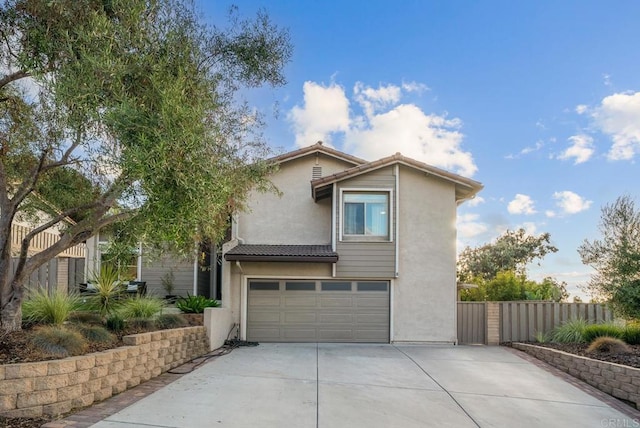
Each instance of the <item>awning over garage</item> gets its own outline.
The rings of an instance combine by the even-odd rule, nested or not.
[[[225,255],[225,260],[230,261],[280,262],[301,262],[324,263],[335,263],[339,260],[337,252],[333,251],[331,245],[269,245],[241,244],[228,251]]]

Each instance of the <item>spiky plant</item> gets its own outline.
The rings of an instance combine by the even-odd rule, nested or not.
[[[23,319],[29,322],[43,324],[61,325],[68,319],[72,312],[79,308],[81,304],[79,296],[73,293],[66,293],[56,290],[48,294],[46,289],[41,288],[29,291],[27,297],[22,306]]]
[[[586,343],[590,343],[594,341],[598,337],[604,336],[622,339],[624,329],[621,327],[612,323],[602,323],[600,324],[594,324],[588,325],[584,328],[583,333],[583,337]]]
[[[102,316],[106,316],[117,310],[121,303],[121,298],[124,291],[123,285],[119,278],[120,274],[116,269],[108,265],[101,266],[99,274],[93,276],[91,282],[94,288],[88,298],[88,308],[99,311]]]
[[[583,336],[584,328],[588,325],[584,318],[575,318],[577,319],[570,320],[555,328],[550,339],[554,342],[561,343],[584,343],[585,341]]]
[[[178,328],[187,326],[188,322],[181,316],[177,314],[162,314],[157,317],[155,321],[158,328],[163,329]]]

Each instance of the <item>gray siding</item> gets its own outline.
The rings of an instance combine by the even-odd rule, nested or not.
[[[159,259],[149,262],[143,261],[141,280],[147,282],[147,290],[148,294],[160,297],[164,297],[166,293],[162,285],[162,278],[173,269],[174,279],[174,288],[173,295],[185,296],[188,294],[193,294],[193,261],[181,259],[176,256],[164,256]]]
[[[394,236],[396,217],[394,200],[390,198],[390,210],[393,214],[389,230],[394,240],[385,242],[373,241],[366,242],[340,241],[340,220],[342,205],[340,198],[340,189],[348,189],[352,188],[363,189],[393,189],[393,199],[396,197],[394,167],[386,167],[339,183],[337,187],[337,193],[336,213],[337,217],[336,240],[336,249],[339,255],[339,260],[336,266],[336,273],[338,277],[366,278],[391,278],[395,276],[395,236]]]

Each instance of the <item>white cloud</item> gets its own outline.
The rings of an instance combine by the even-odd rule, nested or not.
[[[304,107],[295,106],[289,113],[288,118],[293,124],[297,146],[304,147],[315,143],[319,140],[331,145],[331,134],[337,132],[346,132],[349,128],[350,123],[349,114],[349,102],[342,87],[334,83],[327,86],[308,81],[303,85],[304,99]]]
[[[508,204],[507,209],[510,214],[523,214],[528,215],[535,214],[536,212],[533,201],[528,195],[520,194],[516,194],[515,198]]]
[[[485,200],[483,197],[479,196],[475,196],[474,198],[466,202],[466,205],[469,207],[475,207],[485,202]]]
[[[531,222],[525,222],[515,227],[516,230],[521,228],[524,229],[526,234],[532,236],[536,235],[537,231],[537,227],[535,223]]]
[[[569,136],[569,141],[573,144],[557,157],[560,159],[566,160],[567,159],[575,158],[574,164],[578,164],[583,163],[589,160],[595,151],[593,147],[593,138],[584,134]]]
[[[405,83],[400,86],[390,84],[376,88],[369,87],[360,82],[355,84],[352,97],[362,109],[363,115],[350,115],[348,99],[343,88],[335,83],[325,86],[312,82],[305,82],[304,87],[304,105],[294,107],[287,117],[294,127],[297,146],[306,146],[321,140],[331,143],[330,137],[337,133],[344,133],[344,151],[363,158],[372,160],[388,156],[397,152],[420,161],[467,176],[472,176],[477,170],[472,154],[461,149],[463,135],[460,131],[463,122],[457,118],[449,118],[447,114],[427,114],[414,104],[400,104],[403,93],[424,91],[428,89],[425,85],[413,82]]]
[[[588,111],[588,106],[583,104],[581,104],[577,106],[576,105],[575,112],[578,114],[583,114]]]
[[[546,217],[551,218],[557,217],[555,211],[551,210],[546,210],[545,213]]]
[[[505,156],[506,159],[516,159],[520,158],[525,155],[541,150],[545,145],[544,141],[540,140],[539,140],[532,146],[528,146],[524,148],[517,154],[510,154]]]
[[[481,222],[477,221],[479,216],[476,214],[464,214],[458,216],[457,221],[457,229],[458,237],[467,240],[475,237],[484,233],[488,230],[488,226]]]
[[[611,77],[611,75],[606,73],[604,73],[603,76],[603,82],[605,86],[612,86]]]
[[[601,105],[594,109],[593,116],[596,126],[604,133],[612,137],[613,144],[608,153],[607,157],[611,160],[631,160],[635,155],[640,153],[640,92],[633,93],[617,93],[604,98],[601,103]]]
[[[591,205],[592,201],[587,200],[581,196],[571,191],[561,191],[553,193],[553,198],[557,200],[556,205],[561,209],[563,214],[575,214],[588,209]]]

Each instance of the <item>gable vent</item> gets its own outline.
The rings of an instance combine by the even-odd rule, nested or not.
[[[320,166],[314,166],[312,170],[312,179],[317,179],[322,177],[322,167]]]

